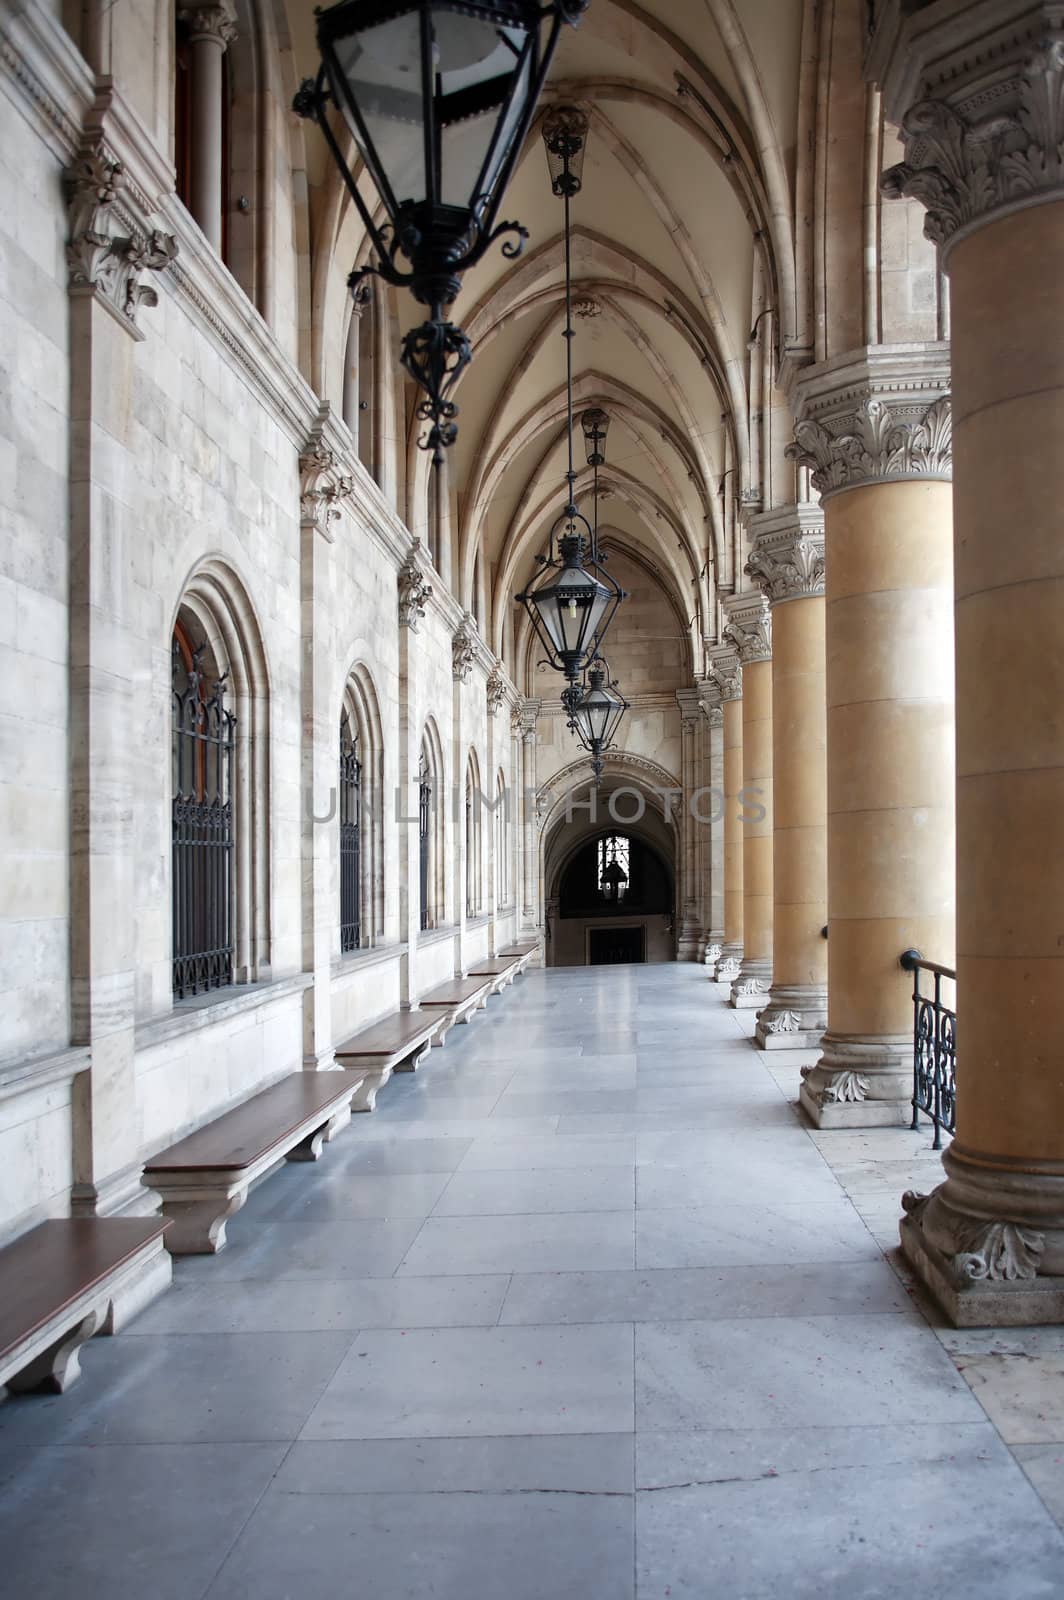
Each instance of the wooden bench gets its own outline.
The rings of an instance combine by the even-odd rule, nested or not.
[[[165,1243],[173,1254],[216,1253],[224,1248],[227,1220],[243,1206],[252,1183],[280,1160],[317,1161],[325,1144],[350,1122],[352,1098],[360,1084],[350,1073],[326,1072],[293,1073],[157,1155],[146,1164],[141,1182],[161,1195],[163,1214],[173,1222]]]
[[[427,1010],[438,1010],[441,1015],[441,1025],[433,1041],[435,1046],[442,1046],[448,1032],[457,1023],[468,1024],[475,1011],[486,1007],[492,984],[488,978],[469,977],[449,980],[420,998],[419,1006]]]
[[[19,1394],[37,1389],[62,1394],[80,1376],[79,1348],[97,1332],[111,1333],[168,1286],[172,1272],[172,1262],[163,1244],[168,1224],[161,1218],[87,1218],[48,1220],[0,1250],[0,1384]]]
[[[445,1019],[437,1009],[402,1011],[380,1021],[347,1040],[335,1049],[336,1059],[345,1069],[360,1074],[360,1086],[356,1091],[352,1106],[353,1111],[372,1111],[378,1094],[394,1071],[414,1071],[430,1048]]]
[[[493,959],[486,962],[471,970],[469,977],[491,981],[491,993],[498,994],[504,988],[513,983],[515,979],[523,970],[535,952],[536,946],[531,945],[526,947],[515,947],[501,952]]]

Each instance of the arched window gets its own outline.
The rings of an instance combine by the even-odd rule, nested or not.
[[[171,712],[171,960],[173,996],[177,1001],[270,976],[269,685],[260,632],[245,589],[230,568],[213,557],[205,561],[189,581],[180,602],[172,629]]]
[[[339,767],[340,873],[340,916],[341,952],[347,953],[357,950],[361,943],[361,803],[361,769],[357,728],[353,728],[347,711],[341,715]]]
[[[442,748],[435,722],[430,718],[426,724],[422,740],[419,767],[420,925],[423,930],[434,928],[443,923],[446,900],[445,868],[448,852],[445,835],[446,825],[445,807],[442,803],[445,792]]]
[[[483,799],[480,781],[479,766],[475,751],[471,751],[467,761],[465,803],[466,905],[466,915],[470,918],[478,917],[482,909],[482,821]]]
[[[227,674],[220,672],[210,644],[196,618],[183,608],[173,633],[172,740],[172,981],[174,998],[183,999],[230,985],[234,980],[235,928],[235,896],[234,761],[236,745],[236,717],[226,704]]]
[[[376,478],[378,467],[375,434],[376,407],[375,394],[377,307],[376,295],[370,281],[363,281],[353,293],[345,356],[342,414],[354,440],[359,458],[366,470]]]
[[[509,906],[510,884],[508,798],[504,774],[500,771],[497,778],[495,811],[493,819],[494,837],[496,903],[499,907]]]

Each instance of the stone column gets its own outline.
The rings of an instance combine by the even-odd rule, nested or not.
[[[943,1158],[947,1180],[929,1197],[906,1195],[902,1247],[955,1323],[967,1326],[1064,1321],[1064,947],[1060,935],[1064,888],[1064,654],[1061,650],[1064,580],[1060,511],[1064,491],[1064,18],[1060,5],[1000,0],[995,6],[933,4],[906,18],[895,3],[886,7],[871,57],[889,115],[901,124],[905,161],[884,176],[886,192],[918,197],[928,208],[925,231],[941,244],[951,287],[953,348],[958,834],[957,1001],[959,1039],[956,1139]]]
[[[829,964],[828,1023],[821,1060],[807,1074],[800,1101],[818,1127],[902,1124],[912,1116],[912,982],[899,966],[900,953],[911,946],[947,966],[953,959],[954,845],[951,487],[948,351],[942,345],[873,346],[806,369],[801,376],[795,454],[811,469],[824,506],[827,573],[826,596]]]
[[[421,564],[419,541],[415,542],[397,575],[399,644],[399,788],[396,811],[399,821],[399,860],[400,938],[406,950],[400,969],[400,997],[403,1008],[416,1006],[419,992],[417,954],[420,931],[420,861],[419,792],[421,736],[417,666],[419,655],[415,636],[432,593]],[[445,796],[434,792],[432,806],[446,805]]]
[[[215,250],[221,252],[223,215],[223,53],[236,36],[235,15],[229,0],[219,3],[182,8],[178,16],[187,26],[191,52],[191,210],[204,235]]]
[[[736,651],[729,644],[711,651],[709,675],[720,697],[722,714],[723,825],[722,831],[724,936],[717,962],[710,975],[729,991],[742,963],[744,926],[743,863],[744,838],[739,796],[743,783],[742,671]]]
[[[755,516],[749,525],[755,541],[746,572],[760,581],[772,613],[773,839],[773,980],[768,1003],[758,1016],[756,1039],[761,1048],[816,1047],[827,1024],[827,943],[822,933],[827,921],[827,811],[824,559],[824,515],[820,506],[804,502]]]
[[[353,487],[351,478],[340,471],[334,452],[323,444],[318,432],[300,458],[301,589],[302,809],[302,839],[303,967],[315,977],[303,996],[303,1063],[306,1070],[330,1070],[335,1063],[331,1008],[331,968],[337,935],[339,826],[337,785],[339,724],[335,718],[336,692],[333,636],[320,626],[320,619],[327,614],[325,600],[335,580],[332,550],[341,502]]]
[[[723,604],[727,619],[724,635],[736,648],[742,668],[743,714],[742,788],[738,797],[738,816],[743,838],[743,907],[744,949],[741,967],[732,984],[730,1003],[737,1009],[761,1009],[770,990],[772,975],[773,912],[772,701],[771,620],[768,605],[760,591],[729,597]]]
[[[682,874],[678,890],[676,951],[678,960],[690,961],[698,958],[702,926],[699,910],[700,892],[698,877],[699,831],[692,805],[692,797],[699,786],[698,758],[702,719],[697,689],[676,690],[681,716],[681,801],[680,828],[682,844]]]
[[[539,701],[525,701],[518,715],[518,731],[521,742],[522,767],[521,826],[522,851],[521,856],[522,873],[520,926],[522,935],[539,935],[538,898],[538,878],[536,808],[536,725]]]
[[[468,683],[477,654],[475,623],[467,612],[452,638],[453,712],[453,812],[451,816],[455,884],[456,971],[464,976],[468,969],[467,929],[470,889],[475,880],[476,864],[469,856],[467,809],[470,799],[467,794],[468,756],[466,725],[463,702],[464,687]],[[474,809],[480,802],[480,797],[474,794],[471,798]]]
[[[136,474],[133,439],[135,344],[146,337],[136,324],[140,308],[157,304],[156,291],[142,280],[143,271],[164,269],[177,253],[173,238],[132,223],[139,202],[101,138],[86,146],[64,180],[71,218],[67,245],[70,297],[69,645],[70,747],[70,983],[71,1043],[89,1047],[91,1068],[73,1079],[73,1214],[149,1214],[158,1203],[141,1185],[140,1132],[135,1067],[136,894],[134,880],[135,738],[145,682],[137,644],[134,550],[143,535],[126,493]]]
[[[704,934],[703,960],[711,976],[715,976],[725,937],[724,928],[724,755],[723,744],[724,712],[719,689],[711,679],[700,684],[700,703],[706,718],[704,737],[707,754],[703,779],[710,793],[699,798],[700,811],[709,819],[704,823],[705,851],[705,869],[704,901],[706,909],[706,923]]]

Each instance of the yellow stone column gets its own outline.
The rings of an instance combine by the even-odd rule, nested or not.
[[[707,758],[704,777],[709,793],[699,798],[699,807],[705,817],[704,888],[706,923],[702,959],[710,977],[715,978],[725,937],[724,900],[724,711],[718,686],[711,678],[705,678],[699,684],[699,702],[706,719],[705,738]]]
[[[743,911],[744,945],[742,964],[731,988],[730,1002],[736,1009],[759,1009],[764,1006],[772,981],[773,899],[772,710],[771,618],[767,603],[759,590],[727,598],[722,604],[727,619],[724,634],[737,650],[742,670],[743,694],[743,778],[738,800],[738,815],[743,844]]]
[[[954,934],[954,805],[951,509],[947,349],[940,345],[867,347],[802,372],[794,452],[812,471],[825,516],[829,951],[828,1026],[819,1063],[807,1072],[799,1099],[818,1127],[904,1124],[912,1114],[912,980],[899,966],[900,953],[914,946],[936,962],[952,964]]]
[[[761,583],[772,613],[773,841],[773,979],[767,1005],[759,1013],[755,1036],[761,1048],[817,1047],[827,1024],[827,851],[824,514],[820,506],[806,501],[754,516],[749,527],[755,543],[745,571]]]
[[[715,965],[709,966],[709,975],[729,991],[740,969],[743,955],[744,921],[743,862],[743,827],[740,817],[739,795],[743,785],[742,673],[737,653],[729,644],[710,651],[709,678],[719,695],[722,709],[723,831],[723,901],[724,935]]]
[[[1059,5],[1000,2],[990,30],[982,8],[970,7],[950,20],[940,3],[908,20],[889,7],[877,66],[891,115],[901,123],[906,160],[883,178],[886,193],[916,197],[928,205],[927,232],[942,244],[952,303],[956,617],[958,899],[957,938],[957,1133],[943,1159],[947,1180],[930,1196],[905,1195],[902,1248],[955,1323],[970,1326],[1064,1321],[1064,596],[1064,453],[1064,22]]]

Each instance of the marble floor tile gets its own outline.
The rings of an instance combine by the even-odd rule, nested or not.
[[[980,1356],[959,1355],[954,1357],[958,1368],[1008,1445],[1029,1445],[1064,1441],[1064,1356],[1052,1354],[1030,1355],[987,1354]]]
[[[635,1168],[630,1165],[623,1167],[598,1167],[495,1172],[461,1171],[450,1180],[434,1209],[433,1216],[487,1216],[507,1214],[567,1212],[620,1212],[635,1205]]]
[[[1013,1449],[1013,1454],[1049,1512],[1059,1526],[1064,1527],[1064,1442],[1048,1444],[1017,1445]]]
[[[418,1217],[353,1220],[272,1220],[267,1227],[256,1225],[255,1219],[238,1215],[229,1225],[227,1247],[216,1256],[187,1257],[184,1264],[186,1273],[219,1281],[243,1279],[294,1280],[345,1277],[391,1277],[423,1223]]]
[[[398,1269],[398,1276],[418,1275],[585,1270],[633,1267],[635,1250],[633,1211],[467,1217],[433,1216],[425,1222]]]
[[[631,1327],[621,1326],[450,1329],[360,1332],[302,1430],[302,1440],[373,1439],[541,1434],[631,1432],[633,1425],[633,1352]]]
[[[533,1169],[561,1169],[573,1167],[634,1167],[636,1154],[636,1140],[630,1133],[600,1137],[580,1137],[528,1138],[504,1140],[480,1139],[473,1141],[461,1164],[461,1172],[485,1170],[518,1172]]]
[[[604,1600],[633,1600],[633,1499],[615,1495],[450,1493],[347,1496],[273,1493],[261,1504],[206,1596],[206,1600],[328,1600],[355,1592],[388,1600],[456,1600],[505,1595],[508,1600],[558,1600],[564,1596],[602,1596]]]
[[[636,1209],[636,1265],[640,1268],[761,1265],[882,1259],[882,1252],[849,1202],[832,1199],[774,1204],[725,1205],[719,1204],[692,1208]]]
[[[547,1434],[296,1442],[286,1456],[275,1480],[280,1491],[300,1493],[423,1493],[446,1492],[483,1493],[552,1492],[631,1495],[634,1487],[634,1435],[627,1432],[600,1434]]]
[[[332,1172],[341,1164],[346,1172],[389,1174],[447,1173],[455,1171],[473,1144],[473,1137],[423,1138],[384,1143],[373,1141],[367,1142],[361,1138],[361,1122],[352,1124],[352,1139],[337,1142],[335,1163],[330,1150],[330,1163]]]
[[[290,1165],[269,1185],[264,1187],[257,1215],[264,1220],[300,1222],[314,1220],[331,1221],[396,1218],[400,1219],[421,1218],[429,1214],[453,1178],[451,1173],[393,1174],[324,1174],[320,1183],[310,1187],[299,1180],[298,1166]]]

